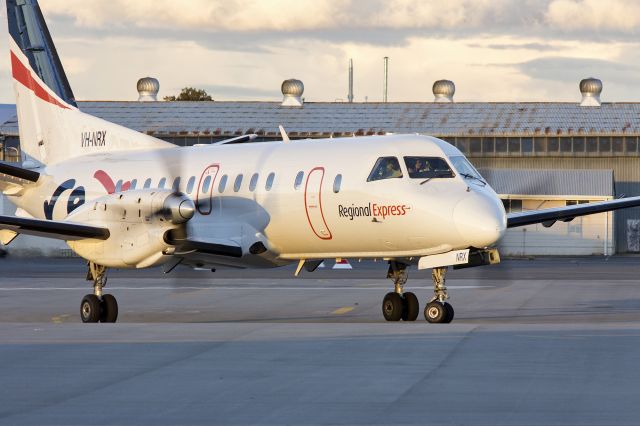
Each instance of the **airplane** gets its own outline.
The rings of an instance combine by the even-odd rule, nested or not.
[[[74,252],[88,262],[87,280],[93,283],[93,292],[83,297],[79,313],[83,323],[117,322],[118,304],[113,295],[104,293],[108,268],[148,268],[162,265],[167,273],[178,265],[213,268],[220,266],[268,268],[297,263],[296,273],[315,270],[324,259],[383,259],[389,263],[388,275],[394,288],[383,297],[382,311],[385,321],[415,321],[420,313],[417,295],[404,291],[410,265],[432,270],[434,291],[423,312],[429,323],[450,323],[455,315],[444,280],[449,267],[472,267],[499,263],[496,245],[508,228],[538,223],[548,226],[580,216],[640,205],[640,197],[636,197],[543,210],[506,214],[500,199],[465,156],[451,144],[433,137],[417,135],[389,135],[338,139],[290,140],[281,127],[282,141],[250,143],[251,134],[205,146],[180,147],[81,112],[78,107],[37,0],[6,0],[12,73],[17,107],[21,148],[30,158],[22,166],[0,163],[0,190],[17,208],[16,216],[0,216],[0,242],[8,244],[21,234],[64,240]]]

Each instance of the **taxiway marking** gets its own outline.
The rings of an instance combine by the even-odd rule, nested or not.
[[[355,308],[349,306],[343,307],[337,309],[330,313],[336,315],[341,315],[349,312],[353,310]]]
[[[379,291],[388,289],[390,286],[363,287],[351,286],[320,287],[286,286],[280,286],[276,287],[265,285],[267,286],[254,286],[250,287],[242,286],[212,286],[206,287],[184,286],[158,286],[136,287],[123,287],[109,286],[109,290],[320,290],[318,291],[342,289],[343,290],[372,290]],[[0,291],[44,291],[67,290],[78,290],[87,289],[83,286],[77,287],[0,287]],[[454,289],[458,290],[465,289],[484,289],[495,288],[495,286],[482,286],[465,285],[461,286],[447,286],[448,289]],[[408,286],[404,289],[423,290],[433,290],[433,286],[413,287]]]

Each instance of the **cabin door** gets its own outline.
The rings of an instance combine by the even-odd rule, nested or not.
[[[325,171],[323,167],[317,167],[308,172],[305,188],[305,208],[308,221],[312,230],[317,237],[324,240],[330,240],[332,236],[324,218],[322,202],[322,187]]]
[[[203,215],[210,215],[213,208],[213,203],[212,199],[213,195],[213,189],[216,183],[216,180],[219,169],[219,165],[211,165],[205,169],[200,178],[196,195],[196,204],[198,212]]]

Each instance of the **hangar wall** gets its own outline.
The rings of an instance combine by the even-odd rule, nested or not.
[[[571,169],[594,170],[608,169],[613,171],[614,181],[614,192],[616,197],[640,195],[640,158],[618,157],[594,157],[590,158],[570,157],[518,157],[500,158],[470,157],[470,161],[478,168],[485,169],[557,169],[562,170]],[[614,212],[613,228],[615,253],[640,253],[640,234],[637,230],[640,223],[640,208],[632,208]]]
[[[594,215],[576,218],[570,222],[557,222],[551,227],[547,228],[539,224],[510,229],[506,233],[499,246],[500,254],[510,256],[557,255],[610,255],[614,253],[613,229],[611,213],[603,213]],[[531,199],[522,201],[522,210],[533,210],[543,208],[564,207],[567,202],[563,200],[542,200]]]

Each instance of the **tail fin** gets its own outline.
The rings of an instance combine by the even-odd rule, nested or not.
[[[40,9],[37,0],[6,0],[8,22],[10,37],[9,42],[14,88],[17,106],[21,147],[24,152],[42,163],[49,164],[92,153],[173,147],[174,145],[83,113],[78,110],[75,99]]]

